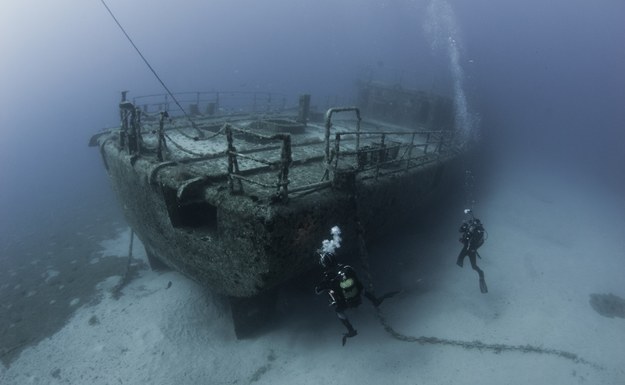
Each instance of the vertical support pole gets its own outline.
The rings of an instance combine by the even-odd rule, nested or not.
[[[356,144],[356,151],[358,151],[360,147],[360,139],[361,123],[361,119],[359,111],[360,110],[356,110],[357,116],[357,125]]]
[[[233,172],[233,154],[235,150],[233,144],[233,140],[232,131],[230,125],[226,124],[226,128],[225,128],[227,140],[228,165],[228,183],[229,189],[231,194],[234,193],[233,178],[232,176]]]
[[[120,113],[120,148],[123,149],[126,145],[126,141],[128,133],[128,123],[127,119],[128,115],[126,108],[125,108],[127,100],[127,95],[128,91],[121,91],[121,100],[119,105]]]
[[[334,158],[334,169],[335,173],[337,168],[338,168],[338,164],[340,147],[341,134],[340,133],[336,133],[335,135],[335,139]]]
[[[128,139],[128,148],[129,154],[133,154],[137,152],[137,132],[136,114],[137,114],[136,110],[132,104],[129,105],[130,115],[130,123]]]
[[[299,105],[298,116],[297,121],[306,125],[308,120],[310,105],[310,94],[304,94],[299,96]]]
[[[406,161],[406,169],[408,169],[410,165],[411,155],[414,146],[414,142],[416,134],[417,133],[413,133],[411,137],[410,147],[409,147],[408,151],[408,155]]]
[[[326,120],[324,137],[325,141],[325,162],[326,168],[323,180],[324,179],[329,179],[330,155],[330,130],[332,126],[331,121],[331,117],[334,110],[330,109],[326,112]]]
[[[330,130],[332,126],[331,120],[333,112],[342,112],[353,111],[356,113],[358,124],[358,133],[361,119],[359,109],[355,107],[345,107],[343,108],[331,108],[326,111],[325,126],[325,157],[326,169],[322,180],[328,180],[329,178],[330,165],[331,161],[330,152],[330,145],[329,141],[330,135]],[[338,156],[338,152],[336,155]]]
[[[135,123],[136,145],[136,153],[140,155],[141,151],[142,140],[141,129],[141,110],[139,107],[135,107],[134,111],[135,115]]]
[[[443,145],[444,135],[443,131],[440,131],[439,136],[440,134],[440,138],[437,145],[436,151],[437,155],[441,155],[440,154],[442,150]]]
[[[215,102],[209,102],[207,105],[206,111],[207,115],[212,116],[215,114]]]
[[[164,160],[163,153],[163,148],[166,148],[166,145],[164,133],[164,123],[165,119],[169,117],[168,113],[166,111],[162,111],[161,110],[160,115],[158,138],[157,158],[160,162]]]
[[[375,177],[377,181],[378,178],[380,169],[380,164],[386,161],[386,157],[385,138],[385,134],[381,134],[380,150],[379,148],[378,162],[376,164],[376,173]]]
[[[123,149],[125,141],[127,144],[128,153],[133,154],[138,151],[138,142],[137,133],[140,122],[136,116],[140,113],[140,109],[135,107],[130,101],[122,101],[119,106],[122,116],[122,122],[120,136],[120,145]]]
[[[278,186],[278,194],[280,195],[282,202],[288,201],[289,168],[292,162],[292,158],[291,139],[290,135],[285,135],[283,138],[283,142],[281,156],[281,170],[279,175]]]
[[[237,179],[238,192],[243,192],[241,180],[232,176],[238,174],[239,170],[236,155],[236,149],[233,143],[233,138],[232,129],[230,125],[226,123],[226,134],[228,145],[228,174],[229,178],[228,182],[230,193],[235,194],[234,185],[234,179]]]

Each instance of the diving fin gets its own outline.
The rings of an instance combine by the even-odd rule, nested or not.
[[[346,344],[347,338],[355,337],[357,335],[357,331],[353,329],[347,333],[343,334],[342,341],[342,346],[344,346]]]
[[[377,299],[377,303],[374,305],[377,307],[386,299],[390,298],[401,292],[402,291],[398,290],[396,291],[392,291],[384,294],[384,295]]]
[[[488,289],[485,281],[484,278],[480,278],[479,282],[480,286],[480,289],[481,293],[488,293]]]
[[[340,320],[347,329],[347,333],[344,333],[342,339],[342,343],[343,347],[346,343],[348,337],[349,338],[353,337],[357,335],[357,332],[353,327],[347,318],[339,318]]]
[[[390,298],[401,292],[401,290],[393,291],[386,293],[380,297],[379,298],[374,296],[373,293],[370,292],[366,290],[365,291],[364,295],[369,299],[376,308],[381,305],[384,300],[388,298]]]

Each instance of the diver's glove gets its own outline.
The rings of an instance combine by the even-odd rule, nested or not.
[[[354,330],[349,331],[349,332],[344,334],[342,338],[342,343],[343,347],[346,343],[348,337],[349,338],[353,337],[357,335],[357,331],[353,329]]]

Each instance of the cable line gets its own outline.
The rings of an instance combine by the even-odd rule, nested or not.
[[[517,345],[494,343],[485,343],[479,340],[467,341],[435,337],[427,336],[417,336],[407,335],[400,332],[393,328],[380,308],[376,306],[376,315],[380,324],[387,333],[397,340],[405,342],[409,342],[418,343],[422,345],[428,344],[449,346],[467,349],[475,349],[481,351],[488,351],[498,354],[502,352],[514,352],[550,355],[555,356],[569,360],[575,363],[581,363],[592,367],[597,370],[605,370],[602,366],[596,363],[586,359],[574,353],[568,351],[527,344],[525,345]],[[354,210],[354,219],[358,241],[360,262],[363,268],[367,282],[367,290],[375,295],[373,280],[365,238],[365,230],[361,220],[357,194],[353,194],[352,199],[352,203]]]
[[[203,134],[196,126],[194,122],[186,112],[173,94],[165,84],[144,56],[120,23],[113,13],[104,0],[100,0],[108,12],[120,29],[139,55],[150,70],[159,82],[166,91],[169,96],[171,97],[187,119],[188,119],[194,129],[201,135]]]

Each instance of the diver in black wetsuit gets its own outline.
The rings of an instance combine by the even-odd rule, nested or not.
[[[484,273],[476,264],[478,254],[477,250],[484,242],[485,230],[480,220],[474,217],[471,210],[467,209],[464,214],[471,214],[471,219],[464,221],[459,230],[462,234],[459,240],[464,245],[458,256],[457,261],[458,266],[463,267],[464,258],[468,255],[473,269],[478,272],[479,276],[480,291],[487,294],[488,290],[485,282]]]
[[[347,338],[357,336],[357,331],[353,328],[345,313],[345,309],[358,307],[361,303],[361,295],[364,291],[364,295],[376,308],[386,299],[398,293],[398,291],[388,293],[378,299],[370,292],[364,289],[354,270],[351,266],[337,263],[334,253],[321,253],[320,262],[324,270],[324,277],[322,281],[315,289],[316,294],[320,294],[324,292],[328,293],[331,307],[333,306],[339,319],[347,329],[347,333],[343,334],[342,344],[345,345]]]

